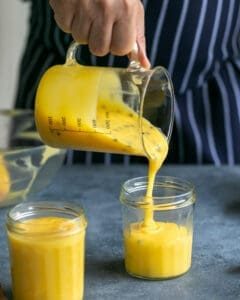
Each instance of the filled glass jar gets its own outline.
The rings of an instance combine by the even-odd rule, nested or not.
[[[132,178],[124,183],[121,190],[120,199],[123,209],[123,232],[125,265],[126,271],[133,276],[152,280],[173,278],[183,274],[189,270],[191,266],[193,231],[193,216],[194,204],[196,199],[194,186],[190,183],[184,180],[173,177],[157,176],[155,182],[151,199],[146,196],[148,181],[147,177]],[[146,222],[146,218],[151,218],[148,222]]]
[[[7,229],[10,257],[13,294],[14,299],[21,300],[64,300],[68,299],[75,300],[83,299],[84,287],[84,272],[85,234],[87,223],[83,210],[80,206],[73,204],[61,202],[37,201],[39,202],[28,202],[20,204],[11,209],[7,216],[6,225]]]

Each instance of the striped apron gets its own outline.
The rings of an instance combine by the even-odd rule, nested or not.
[[[153,66],[161,65],[168,69],[173,81],[176,96],[175,123],[167,162],[180,163],[210,163],[215,165],[240,163],[240,0],[144,0],[146,20],[146,34],[148,55]],[[52,13],[47,0],[32,0],[28,36],[20,67],[18,86],[15,104],[17,108],[33,108],[36,89],[41,76],[51,65],[64,63],[66,51],[71,41],[71,36],[62,32],[55,24]],[[88,164],[103,161],[107,164],[114,162],[121,162],[126,164],[140,161],[139,158],[126,156],[95,153],[87,153],[79,151],[69,152],[68,161],[81,161]],[[99,58],[90,54],[86,46],[82,46],[78,54],[78,59],[81,64],[92,65],[126,67],[128,62],[126,57],[115,57],[111,55]]]

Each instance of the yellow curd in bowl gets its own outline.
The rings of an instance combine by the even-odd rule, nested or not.
[[[14,232],[8,232],[11,265],[13,296],[15,300],[79,300],[83,298],[84,284],[84,258],[85,230],[84,226],[80,226],[73,220],[60,217],[42,217],[34,219],[30,219],[23,222],[17,228],[21,230],[21,234]]]
[[[3,157],[0,154],[0,202],[5,200],[5,199],[9,193],[10,192],[11,182],[9,173],[5,164],[4,161]]]

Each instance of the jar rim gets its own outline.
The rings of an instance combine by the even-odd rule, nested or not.
[[[58,234],[62,234],[63,230],[61,228],[57,228],[49,233],[44,232],[40,230],[38,232],[37,225],[35,232],[28,232],[22,228],[22,224],[24,224],[24,221],[34,219],[41,217],[51,217],[55,216],[64,218],[64,215],[68,224],[75,224],[74,229],[79,231],[79,227],[77,224],[81,223],[81,230],[85,229],[87,225],[87,221],[85,217],[84,211],[81,205],[70,202],[62,201],[58,202],[56,201],[52,201],[40,200],[42,201],[30,202],[24,202],[17,205],[10,209],[6,216],[6,226],[9,231],[16,233],[27,235],[39,235],[50,236]],[[40,224],[44,226],[44,223]]]
[[[178,177],[170,176],[161,176],[157,175],[155,179],[154,187],[164,188],[164,185],[170,187],[177,189],[182,192],[174,195],[154,196],[148,201],[145,194],[140,195],[134,195],[135,192],[140,191],[147,191],[148,177],[146,176],[132,178],[128,180],[123,183],[121,192],[120,201],[124,204],[133,207],[140,208],[145,208],[152,207],[156,210],[171,210],[189,206],[194,204],[196,200],[196,194],[194,185],[190,182],[184,179]]]

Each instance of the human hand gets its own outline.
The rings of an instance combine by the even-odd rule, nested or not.
[[[49,0],[51,6],[54,12],[54,16],[57,24],[64,32],[71,33],[75,41],[79,42],[81,44],[88,44],[91,53],[97,56],[103,56],[109,53],[120,56],[129,54],[133,48],[135,43],[137,42],[139,50],[138,59],[141,65],[146,68],[150,68],[150,64],[146,54],[144,19],[144,9],[140,0],[56,0]]]

